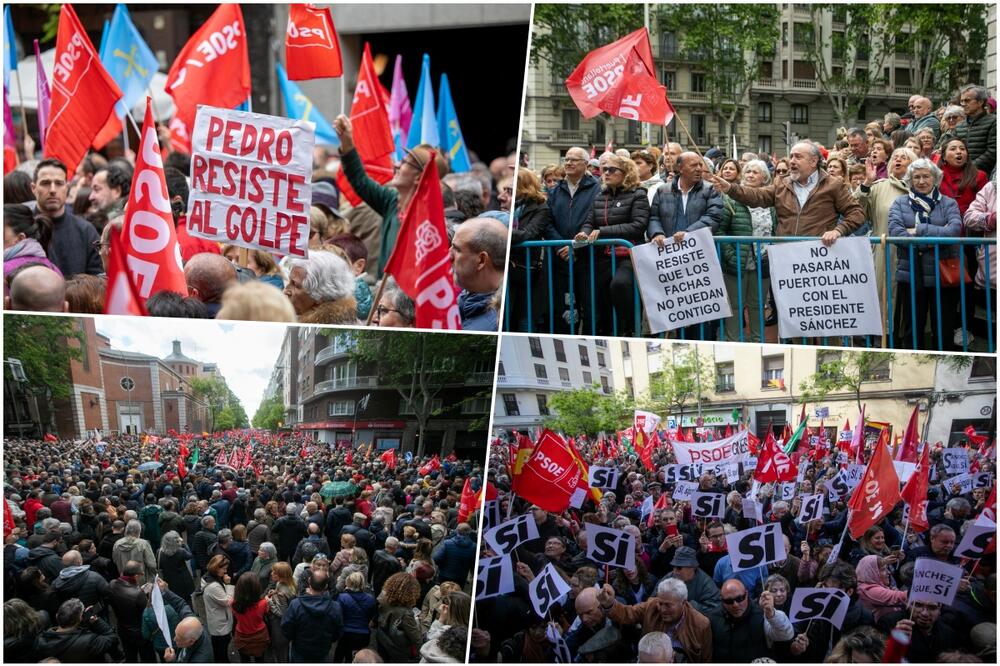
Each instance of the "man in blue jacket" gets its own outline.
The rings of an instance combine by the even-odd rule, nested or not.
[[[433,558],[439,569],[439,582],[452,581],[464,587],[475,562],[476,545],[472,537],[472,529],[468,523],[461,523],[456,527],[456,532],[452,537],[445,539],[434,553]]]
[[[572,240],[581,229],[600,189],[600,181],[588,172],[588,154],[582,147],[571,147],[566,153],[563,162],[566,175],[548,195],[547,202],[552,213],[553,223],[544,236],[548,240]],[[569,285],[569,247],[566,246],[553,253],[553,300],[556,311],[552,315],[555,321],[555,333],[573,332],[580,317],[578,313],[571,324],[572,314],[568,305]],[[582,287],[589,282],[590,269],[586,254],[579,252],[574,255],[574,309],[579,313],[582,306]]]
[[[496,219],[481,217],[467,220],[458,226],[452,239],[450,256],[456,283],[462,290],[459,296],[458,305],[463,330],[488,331],[496,332],[498,328],[498,317],[495,296],[503,283],[507,246],[508,228]]]
[[[281,621],[281,631],[290,642],[289,661],[293,663],[316,662],[329,661],[329,653],[333,645],[341,636],[343,629],[343,620],[340,604],[328,595],[329,579],[327,575],[321,572],[313,572],[310,576],[306,592],[292,600]]]

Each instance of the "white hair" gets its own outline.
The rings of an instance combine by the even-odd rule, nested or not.
[[[325,251],[311,251],[308,258],[290,258],[289,263],[289,273],[295,268],[302,268],[307,274],[302,286],[312,299],[318,302],[327,302],[337,300],[354,295],[356,287],[355,277],[347,262],[339,256],[333,253]]]
[[[664,578],[658,584],[656,590],[656,596],[660,596],[666,594],[674,596],[685,602],[688,597],[688,590],[686,584],[682,581],[676,578]]]
[[[140,521],[136,520],[129,520],[126,525],[125,530],[125,536],[140,536],[142,527]]]
[[[751,159],[743,167],[743,174],[752,169],[762,174],[764,179],[763,184],[766,185],[770,183],[771,179],[771,174],[765,162],[759,159]]]
[[[930,171],[934,179],[934,186],[937,187],[942,180],[943,174],[940,168],[929,159],[925,158],[921,158],[912,162],[909,166],[903,180],[908,187],[911,185],[912,174],[918,170],[926,170]]]
[[[638,661],[641,663],[671,663],[673,660],[673,650],[671,640],[665,633],[657,631],[653,631],[648,633],[639,640],[638,647]]]
[[[942,115],[942,119],[946,120],[952,117],[965,117],[965,113],[964,109],[960,106],[954,105],[949,105],[945,110]]]

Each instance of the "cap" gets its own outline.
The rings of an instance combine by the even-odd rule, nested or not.
[[[670,563],[671,567],[698,567],[699,565],[694,549],[686,546],[681,546],[676,549],[675,554]]]
[[[324,181],[313,183],[311,193],[311,201],[312,205],[318,206],[328,213],[340,218],[344,217],[339,213],[339,194],[336,187],[328,182]]]

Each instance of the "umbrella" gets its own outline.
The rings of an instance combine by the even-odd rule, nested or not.
[[[321,496],[328,499],[338,497],[348,497],[356,495],[358,488],[353,482],[337,481],[338,482],[327,481],[321,488],[319,492]]]
[[[137,470],[142,472],[151,471],[158,469],[163,466],[163,463],[155,461],[150,461],[140,464],[137,468]]]

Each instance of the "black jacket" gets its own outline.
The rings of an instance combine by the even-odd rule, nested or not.
[[[47,580],[51,583],[58,577],[59,573],[63,568],[62,559],[60,555],[54,550],[47,546],[38,546],[30,550],[27,557],[27,566],[35,566],[39,568]]]
[[[403,570],[396,557],[384,550],[377,550],[371,560],[371,583],[373,591],[376,596],[380,593],[385,582],[390,576]]]
[[[650,216],[650,209],[646,190],[640,186],[630,191],[601,189],[598,193],[581,229],[583,233],[588,234],[595,229],[600,229],[602,239],[621,239],[629,241],[634,245],[643,243]]]
[[[96,227],[87,221],[76,216],[67,208],[62,218],[53,218],[53,230],[51,242],[47,252],[50,259],[62,272],[66,279],[80,273],[98,275],[105,272],[97,250],[93,243],[100,240]]]
[[[207,564],[210,558],[210,553],[212,549],[218,541],[218,537],[216,533],[203,528],[195,535],[191,549],[195,559],[198,569],[202,571],[206,571]]]
[[[679,187],[679,179],[674,179],[671,183],[661,185],[653,199],[649,221],[648,235],[651,239],[658,235],[672,236],[676,231],[694,231],[701,228],[711,228],[713,235],[717,232],[724,215],[723,201],[720,195],[709,182],[703,181],[692,189],[688,196],[687,207],[683,207],[682,194]],[[683,217],[679,216],[681,210],[685,211]]]
[[[125,641],[134,641],[138,643],[142,641],[141,627],[142,621],[142,616],[147,604],[147,598],[141,587],[130,584],[119,578],[110,583],[108,589],[108,602],[115,614],[118,635]]]
[[[59,597],[60,603],[72,598],[78,598],[87,607],[105,601],[109,585],[107,581],[101,575],[90,569],[79,571],[74,575],[70,576],[65,575],[68,570],[64,570],[51,586]]]
[[[771,650],[768,645],[763,626],[765,621],[764,612],[756,603],[750,602],[749,606],[742,617],[736,621],[721,608],[708,615],[712,631],[713,661],[719,663],[734,662],[747,663],[757,658],[771,656]]]
[[[307,528],[305,522],[297,516],[285,515],[278,519],[274,524],[271,530],[272,537],[277,550],[279,559],[286,560],[294,553],[299,541],[307,535]]]
[[[54,629],[47,630],[38,637],[35,644],[35,655],[39,660],[54,657],[62,663],[106,662],[105,657],[111,657],[112,661],[121,661],[121,649],[119,640],[110,625],[98,617],[86,626],[82,624],[73,631],[65,632],[58,632]]]
[[[339,549],[339,540],[342,529],[347,525],[351,524],[353,520],[352,513],[341,504],[328,512],[326,523],[325,533],[331,546]]]
[[[516,209],[518,217],[518,227],[511,232],[512,248],[510,254],[510,261],[513,266],[524,267],[527,261],[525,249],[513,249],[517,244],[527,241],[542,240],[546,230],[553,225],[553,219],[552,212],[546,202],[529,201]],[[536,263],[541,260],[543,248],[536,248],[530,251],[532,267],[536,267]]]

